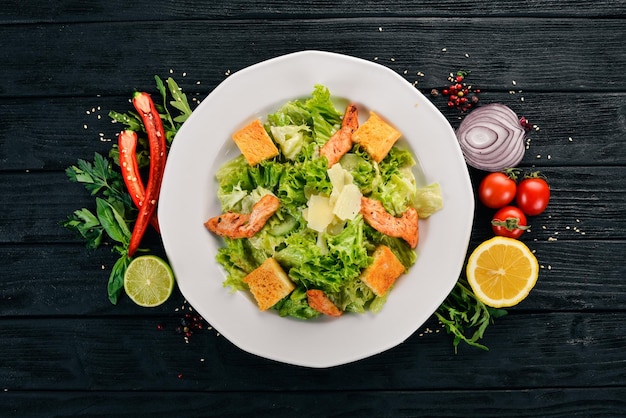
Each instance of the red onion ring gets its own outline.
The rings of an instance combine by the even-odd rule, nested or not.
[[[467,164],[478,169],[486,171],[497,171],[517,166],[522,159],[525,151],[525,145],[524,141],[525,131],[521,125],[515,112],[503,104],[493,103],[476,108],[465,117],[456,131],[456,135]]]

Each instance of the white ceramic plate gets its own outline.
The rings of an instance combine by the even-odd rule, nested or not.
[[[474,209],[473,193],[467,169],[452,128],[440,112],[419,92],[398,74],[379,64],[343,55],[316,51],[304,51],[283,56],[257,64],[233,74],[210,93],[179,131],[169,154],[159,205],[159,216],[164,246],[181,291],[191,305],[223,336],[245,351],[280,362],[310,367],[330,367],[363,359],[396,346],[413,334],[435,311],[452,289],[462,268],[470,235]],[[250,296],[243,292],[233,293],[223,286],[224,272],[214,259],[222,241],[207,231],[203,225],[208,218],[221,213],[214,174],[221,164],[240,153],[230,138],[232,133],[255,118],[264,117],[286,101],[310,95],[316,83],[327,86],[333,96],[352,100],[360,109],[360,114],[365,116],[373,109],[401,131],[418,159],[422,175],[417,177],[422,183],[439,182],[443,192],[444,208],[429,219],[420,222],[420,237],[417,262],[408,273],[398,280],[381,312],[377,314],[348,314],[336,319],[299,320],[279,317],[274,311],[260,312]]]

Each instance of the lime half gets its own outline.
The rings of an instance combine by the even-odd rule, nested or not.
[[[173,291],[175,282],[173,273],[169,265],[162,259],[153,255],[146,255],[137,257],[131,261],[124,275],[124,288],[127,295],[138,305],[144,307],[154,307],[160,305],[166,301]]]

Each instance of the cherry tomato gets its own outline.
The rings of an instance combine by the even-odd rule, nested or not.
[[[486,206],[493,209],[499,209],[511,203],[515,197],[517,188],[516,181],[504,172],[493,172],[484,177],[479,186],[478,195],[481,202]]]
[[[538,215],[544,211],[548,205],[550,198],[550,188],[545,179],[538,177],[530,177],[522,180],[517,187],[516,200],[517,205],[526,215],[531,216]]]
[[[492,229],[494,234],[505,237],[518,239],[528,228],[527,219],[524,213],[519,208],[512,206],[505,206],[496,212],[492,220]]]

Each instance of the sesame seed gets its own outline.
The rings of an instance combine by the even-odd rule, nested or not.
[[[447,48],[442,48],[441,52],[447,52]]]
[[[514,85],[516,85],[516,81],[514,80],[512,80],[512,85],[516,86]]]
[[[382,32],[383,30],[382,26],[381,28],[380,26],[378,29],[379,32]]]
[[[84,129],[88,129],[88,128],[87,124],[84,124],[83,127]]]
[[[467,58],[471,57],[470,56],[467,52],[464,56]]]

